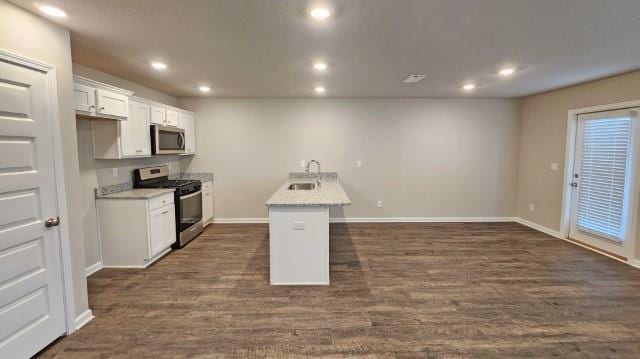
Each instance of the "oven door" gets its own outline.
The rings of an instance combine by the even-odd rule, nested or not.
[[[186,195],[180,197],[180,209],[179,220],[180,232],[184,231],[190,227],[198,223],[202,220],[202,193],[200,189],[199,191]]]
[[[152,148],[154,154],[178,154],[185,153],[185,139],[184,130],[176,127],[169,126],[153,125],[152,128]]]

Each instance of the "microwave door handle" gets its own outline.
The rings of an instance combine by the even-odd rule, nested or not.
[[[178,145],[179,149],[184,149],[184,144],[185,140],[184,137],[184,133],[179,133],[178,136]]]

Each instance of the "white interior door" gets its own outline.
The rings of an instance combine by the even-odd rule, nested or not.
[[[55,220],[47,222],[48,218],[57,219],[57,204],[53,158],[52,124],[47,104],[56,96],[48,91],[47,74],[6,62],[0,61],[0,358],[28,358],[65,333],[64,309],[60,251],[60,234]]]
[[[638,144],[638,129],[637,108],[579,115],[578,119],[573,178],[571,217],[569,237],[613,254],[627,258],[632,256],[634,249],[634,237],[637,208],[637,190]]]

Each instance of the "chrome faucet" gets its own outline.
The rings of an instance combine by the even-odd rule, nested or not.
[[[310,160],[307,164],[306,168],[305,172],[306,170],[307,176],[310,172],[310,166],[312,163],[316,163],[317,167],[316,178],[316,183],[318,187],[319,185],[320,187],[321,183],[320,179],[321,173],[320,163],[318,161],[314,160]]]

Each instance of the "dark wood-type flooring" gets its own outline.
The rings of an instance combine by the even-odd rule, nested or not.
[[[172,253],[146,270],[104,269],[88,278],[90,305],[96,318],[76,333],[58,341],[41,354],[42,358],[179,358],[255,357],[294,358],[309,356],[389,358],[489,357],[640,358],[640,271],[606,257],[514,223],[443,223],[435,224],[331,224],[331,285],[310,287],[268,286],[268,230],[266,225],[210,225],[201,237],[183,249]]]

